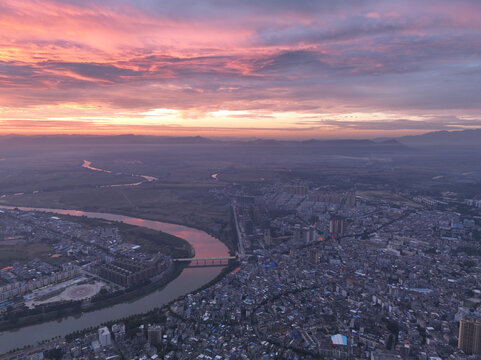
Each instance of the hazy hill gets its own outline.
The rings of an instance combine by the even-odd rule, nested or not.
[[[217,142],[200,136],[186,137],[150,136],[128,134],[126,135],[110,135],[105,136],[101,135],[37,135],[33,136],[11,135],[0,136],[1,144],[24,145],[59,145],[63,144],[70,145],[108,145],[131,144],[204,144],[213,143]]]
[[[461,148],[470,147],[481,147],[481,129],[476,129],[472,130],[452,131],[442,131],[430,132],[425,134],[413,136],[406,136],[398,138],[397,140],[402,143],[411,146],[449,146],[451,147],[456,146]]]

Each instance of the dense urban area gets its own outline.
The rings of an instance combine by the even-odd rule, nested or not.
[[[80,311],[99,304],[102,300],[111,299],[132,291],[149,283],[167,278],[175,270],[175,265],[170,255],[133,243],[125,242],[120,229],[113,224],[97,226],[75,222],[43,212],[0,209],[0,232],[2,252],[0,275],[0,324],[5,327],[15,327],[21,318],[27,318],[30,323],[35,319],[35,315],[50,313],[54,317],[59,317],[69,311]]]
[[[481,198],[465,199],[447,190],[439,196],[429,196],[409,191],[363,190],[337,191],[328,186],[315,188],[305,181],[257,185],[232,185],[210,189],[210,196],[225,201],[237,229],[237,260],[232,262],[213,285],[182,297],[159,309],[56,339],[6,356],[13,359],[63,358],[68,359],[299,359],[303,358],[350,359],[469,359],[481,354],[481,295],[479,256]],[[2,269],[1,308],[4,314],[19,306],[33,307],[47,301],[64,300],[69,288],[119,289],[132,285],[129,281],[147,280],[169,270],[169,258],[161,254],[146,254],[134,244],[123,242],[115,227],[86,229],[78,224],[45,214],[6,209],[0,216],[2,236],[9,241],[45,242],[55,231],[54,252],[48,260],[35,259],[27,263],[15,263]],[[144,274],[137,277],[119,276],[128,270]],[[51,257],[70,260],[53,266]],[[143,269],[131,270],[135,263]]]

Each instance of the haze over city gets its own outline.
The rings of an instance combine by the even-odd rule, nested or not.
[[[0,0],[0,360],[336,360],[481,360],[481,0],[161,0]]]
[[[362,138],[416,134],[436,130],[457,130],[481,126],[481,83],[479,79],[481,59],[481,3],[476,0],[451,1],[439,0],[394,2],[377,0],[301,1],[117,1],[5,0],[0,5],[0,129],[2,134],[112,134],[199,135],[211,137],[324,138]]]

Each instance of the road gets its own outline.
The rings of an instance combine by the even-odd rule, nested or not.
[[[240,228],[239,221],[238,223],[237,211],[235,201],[232,205],[236,227],[237,234],[238,240],[238,254],[239,260],[243,259],[245,255],[245,246],[244,241],[245,243],[245,237],[243,233]]]

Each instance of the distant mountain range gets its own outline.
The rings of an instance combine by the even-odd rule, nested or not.
[[[451,131],[436,131],[420,135],[406,136],[395,138],[381,138],[372,140],[364,139],[344,139],[322,140],[318,139],[302,140],[283,140],[261,139],[244,141],[240,140],[215,140],[199,136],[185,137],[156,136],[136,135],[131,134],[123,135],[37,135],[32,136],[16,135],[0,135],[0,143],[4,145],[10,144],[15,145],[88,145],[155,144],[235,144],[239,146],[286,147],[290,146],[312,148],[344,148],[368,150],[385,150],[396,151],[405,150],[410,147],[437,146],[481,147],[481,128],[473,130]]]
[[[383,148],[398,149],[405,149],[408,147],[395,139],[383,139],[378,141],[366,139],[345,139],[323,140],[314,139],[297,141],[293,140],[264,140],[260,139],[247,142],[245,143],[250,145],[273,146],[294,146],[301,147],[324,148],[362,148],[366,149],[370,148],[375,149]]]
[[[412,136],[406,136],[395,139],[403,144],[410,146],[448,146],[471,147],[481,147],[481,129],[474,129],[472,130],[450,131],[440,131],[430,132],[425,134]]]
[[[17,145],[51,145],[55,144],[60,145],[65,144],[80,145],[84,144],[107,145],[134,144],[197,144],[216,143],[217,141],[198,136],[188,137],[151,136],[127,134],[128,135],[34,135],[30,136],[18,135],[8,135],[0,136],[1,143],[9,143]]]

